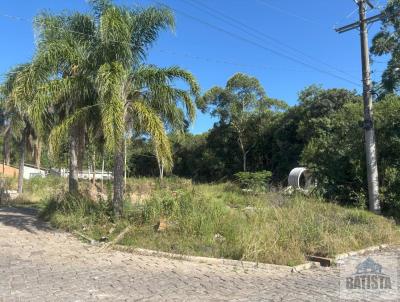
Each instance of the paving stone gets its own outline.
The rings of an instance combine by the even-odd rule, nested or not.
[[[0,302],[25,301],[64,301],[68,302],[87,301],[339,301],[339,272],[337,268],[316,268],[295,273],[291,273],[281,269],[240,268],[227,265],[211,264],[204,264],[151,256],[136,255],[115,251],[105,251],[81,242],[67,233],[56,231],[37,219],[33,210],[0,208]],[[381,251],[371,251],[371,253],[381,253]]]

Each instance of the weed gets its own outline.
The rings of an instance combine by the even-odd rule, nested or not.
[[[162,184],[158,180],[146,179],[129,179],[130,190],[142,190],[150,197],[140,203],[133,203],[128,198],[125,204],[125,215],[120,221],[113,221],[110,204],[105,201],[94,202],[87,198],[64,195],[60,197],[47,199],[41,215],[57,226],[69,230],[79,230],[96,239],[106,236],[111,239],[128,224],[132,226],[132,230],[121,240],[121,244],[170,252],[196,255],[238,259],[269,263],[292,265],[304,263],[307,255],[332,256],[344,252],[382,243],[399,243],[400,235],[398,229],[394,222],[361,209],[344,207],[324,201],[319,198],[297,195],[289,197],[277,192],[247,194],[231,183],[207,185],[194,185],[189,181],[174,178],[164,180]],[[155,226],[163,220],[166,225],[164,230],[158,230]]]

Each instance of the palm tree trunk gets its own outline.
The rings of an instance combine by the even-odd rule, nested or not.
[[[92,158],[92,170],[93,168],[92,175],[92,184],[95,184],[96,182],[96,155],[95,151],[93,151]]]
[[[103,152],[102,159],[102,165],[101,180],[101,190],[103,193],[104,187],[104,169],[105,163],[104,158],[104,154]]]
[[[41,158],[42,144],[39,138],[37,138],[37,139],[34,146],[34,154],[35,164],[36,168],[40,170],[41,164]]]
[[[4,162],[6,165],[10,165],[10,144],[11,134],[11,130],[12,129],[8,128],[5,133],[3,146],[4,158]]]
[[[127,179],[127,140],[128,139],[124,138],[124,189],[126,189]]]
[[[120,143],[116,148],[114,156],[114,169],[113,173],[114,179],[113,193],[114,191],[113,200],[113,205],[114,213],[117,218],[121,217],[123,209],[124,185],[124,157],[125,155],[123,143],[122,139]]]
[[[164,171],[164,167],[161,163],[160,170],[160,181],[163,181]]]
[[[163,180],[164,172],[164,167],[162,161],[162,160],[159,155],[157,149],[155,149],[156,156],[159,172],[159,177],[161,182]]]
[[[69,166],[69,193],[72,194],[77,194],[79,189],[78,184],[78,149],[78,136],[77,134],[78,130],[76,126],[73,126],[72,130],[71,128],[69,147],[69,155],[70,159]]]
[[[27,128],[25,128],[22,134],[22,138],[21,139],[19,149],[20,147],[20,159],[19,166],[18,185],[18,192],[20,195],[23,191],[23,178],[24,172],[25,156],[26,140],[27,132]]]

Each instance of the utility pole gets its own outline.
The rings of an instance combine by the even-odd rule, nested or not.
[[[335,30],[339,33],[343,33],[356,28],[360,30],[362,67],[363,89],[364,117],[364,133],[367,171],[369,200],[369,210],[375,213],[379,214],[381,210],[379,198],[378,166],[377,163],[376,146],[374,126],[373,116],[372,85],[370,74],[370,64],[368,40],[368,34],[367,25],[382,20],[385,14],[380,14],[366,19],[366,4],[373,9],[373,6],[369,0],[355,0],[359,8],[359,21]]]

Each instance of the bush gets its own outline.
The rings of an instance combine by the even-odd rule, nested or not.
[[[94,202],[84,197],[64,195],[48,200],[40,214],[54,225],[69,231],[77,230],[94,239],[105,237],[112,241],[128,224],[132,228],[119,243],[124,245],[176,253],[202,256],[245,260],[269,263],[292,265],[304,263],[306,255],[332,256],[336,254],[359,249],[378,244],[399,242],[399,232],[395,224],[391,221],[363,210],[347,208],[315,198],[309,198],[299,195],[283,197],[281,193],[271,192],[247,195],[231,184],[203,185],[191,185],[175,180],[171,183],[166,179],[167,186],[155,187],[149,199],[141,203],[125,203],[125,215],[121,220],[113,221],[111,205],[106,201]],[[167,227],[159,232],[158,225],[162,220]],[[144,179],[137,182],[146,183]]]
[[[241,172],[237,173],[234,175],[241,188],[245,189],[258,190],[266,190],[273,174],[269,171],[261,171],[259,172]]]
[[[100,200],[100,201],[95,202],[86,197],[81,195],[77,196],[71,195],[67,193],[62,193],[62,194],[51,197],[45,200],[39,213],[40,217],[50,222],[54,226],[69,231],[73,231],[77,230],[82,231],[87,231],[91,237],[97,239],[101,237],[101,230],[98,228],[105,228],[113,223],[112,206],[109,202]]]
[[[355,206],[361,208],[367,208],[368,200],[368,188],[362,125],[362,103],[353,103],[346,105],[340,110],[320,122],[318,133],[312,137],[304,149],[302,155],[302,164],[312,170],[318,182],[318,188],[326,199],[338,201],[342,204]],[[375,116],[377,140],[379,178],[382,207],[383,214],[400,220],[400,160],[398,155],[400,151],[400,106],[400,97],[389,95],[375,104]]]

